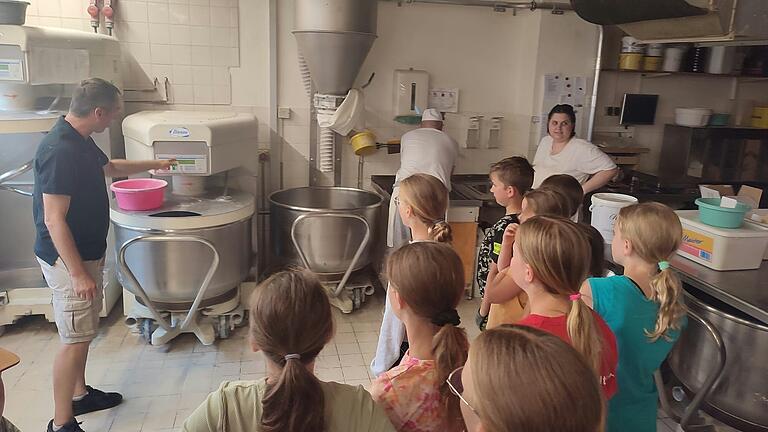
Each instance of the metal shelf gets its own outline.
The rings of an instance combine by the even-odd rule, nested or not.
[[[639,74],[646,77],[651,78],[671,76],[694,77],[734,78],[738,79],[743,82],[755,82],[768,81],[768,77],[764,77],[732,74],[714,74],[690,72],[674,72],[652,71],[639,71],[631,70],[609,69],[601,69],[601,72],[611,72],[635,74]]]

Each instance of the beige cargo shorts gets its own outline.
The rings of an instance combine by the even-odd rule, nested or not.
[[[102,309],[103,299],[103,275],[104,259],[84,262],[85,267],[96,283],[96,290],[93,300],[81,299],[75,292],[69,272],[62,259],[58,258],[53,267],[39,258],[37,258],[46,282],[53,292],[52,301],[55,320],[62,344],[71,344],[92,341],[97,335],[99,323],[99,315]]]

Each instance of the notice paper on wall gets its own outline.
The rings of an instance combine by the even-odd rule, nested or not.
[[[545,74],[544,83],[544,100],[559,99],[562,94],[563,81],[560,74]]]
[[[548,113],[555,105],[562,104],[568,104],[574,107],[577,119],[576,120],[576,135],[581,135],[585,132],[584,112],[586,111],[587,79],[585,76],[574,76],[562,73],[548,73],[543,76],[542,110],[544,111],[542,118],[541,127],[539,139],[547,134]]]

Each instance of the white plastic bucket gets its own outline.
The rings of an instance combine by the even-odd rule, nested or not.
[[[599,231],[607,244],[612,243],[614,226],[620,209],[638,202],[637,198],[629,195],[610,193],[597,193],[592,195],[590,208],[591,214],[591,225]]]

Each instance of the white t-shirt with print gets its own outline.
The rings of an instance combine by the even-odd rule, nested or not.
[[[595,173],[602,171],[615,169],[616,165],[610,157],[604,153],[596,146],[582,139],[572,138],[559,154],[551,155],[553,140],[550,136],[545,136],[540,142],[534,158],[533,165],[535,171],[533,188],[537,188],[548,177],[558,174],[567,174],[573,176],[582,185]]]

